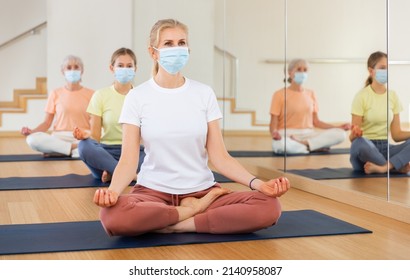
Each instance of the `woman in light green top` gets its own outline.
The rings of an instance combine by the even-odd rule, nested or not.
[[[135,76],[137,60],[135,55],[132,50],[125,48],[120,48],[114,52],[111,59],[110,70],[115,75],[115,81],[111,86],[98,90],[94,94],[88,106],[87,111],[91,117],[91,133],[87,133],[77,128],[74,132],[75,137],[81,140],[78,146],[80,158],[82,159],[91,171],[94,177],[101,179],[101,181],[106,182],[110,181],[115,168],[118,162],[121,153],[122,135],[122,128],[118,121],[123,105],[125,97],[132,87],[132,82]]]
[[[388,66],[387,54],[380,52],[376,52],[371,54],[368,60],[368,66],[369,76],[364,87],[355,97],[352,104],[352,128],[350,136],[351,143],[350,156],[350,160],[354,170],[364,171],[366,174],[377,173],[385,173],[391,170],[403,173],[410,173],[410,132],[401,130],[399,113],[402,111],[402,106],[395,92],[390,90],[388,93],[385,85],[387,82],[387,64]],[[390,131],[393,140],[402,143],[394,145],[388,143],[388,131]]]

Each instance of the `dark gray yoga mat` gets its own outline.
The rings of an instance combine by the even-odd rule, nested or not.
[[[0,178],[0,190],[19,190],[42,189],[48,189],[71,188],[99,187],[110,185],[107,183],[102,183],[100,179],[96,179],[90,174],[86,175],[70,174],[62,176],[32,177],[14,177]],[[216,172],[213,172],[216,181],[222,183],[231,182],[233,181],[224,176]]]
[[[73,158],[70,156],[61,155],[61,156],[44,157],[42,153],[38,153],[34,154],[18,154],[0,155],[0,162],[10,162],[31,161],[52,161],[71,160],[80,160],[80,158]],[[145,156],[144,148],[142,145],[140,148],[140,162],[143,162],[141,161]]]
[[[365,178],[387,178],[387,174],[366,174],[361,171],[355,171],[351,168],[323,168],[319,169],[296,169],[286,170],[286,172],[302,176],[309,178],[318,180],[335,179],[342,179]],[[409,174],[395,173],[391,172],[389,177],[409,177]]]
[[[281,238],[304,237],[349,234],[371,233],[371,231],[313,210],[299,210],[297,211],[284,211],[278,223],[272,227],[247,234],[208,234],[190,233],[166,234],[150,233],[135,237],[109,237],[103,229],[99,221],[90,221],[55,223],[7,225],[0,225],[0,255],[56,252],[132,248],[141,248],[146,247],[212,243],[221,242],[248,241]]]
[[[0,155],[0,162],[10,162],[31,161],[52,161],[71,160],[80,160],[80,158],[73,158],[69,156],[53,157],[44,157],[43,154],[14,154],[10,155]]]
[[[277,154],[272,151],[253,151],[249,150],[245,151],[241,151],[237,150],[239,151],[228,151],[229,154],[234,157],[283,157],[286,155],[282,154]],[[328,151],[316,152],[312,152],[308,154],[286,154],[287,157],[298,156],[322,155],[344,154],[349,154],[350,150],[350,148],[333,148],[335,149],[331,149]]]

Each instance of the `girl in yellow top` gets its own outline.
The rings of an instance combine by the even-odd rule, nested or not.
[[[90,129],[89,116],[86,109],[94,91],[81,85],[81,78],[84,69],[82,60],[78,56],[68,55],[63,61],[61,67],[61,71],[65,78],[66,83],[63,87],[53,90],[49,95],[45,110],[46,114],[43,122],[33,129],[26,127],[21,128],[21,134],[27,136],[26,140],[29,146],[34,150],[44,153],[45,156],[67,156],[78,157],[78,140],[73,137],[72,132],[76,126],[86,131]],[[47,132],[53,124],[52,133],[48,134]]]
[[[363,171],[368,174],[375,173],[385,173],[389,170],[394,170],[403,173],[408,173],[410,170],[410,132],[402,130],[400,124],[400,118],[399,114],[402,110],[402,106],[395,92],[390,90],[388,93],[385,85],[387,82],[387,69],[388,65],[387,54],[380,52],[374,52],[368,59],[367,63],[369,75],[364,88],[356,94],[352,104],[352,130],[350,136],[351,143],[350,160],[354,170]],[[396,145],[389,145],[388,140],[388,132],[389,130],[394,141],[403,143]],[[388,148],[389,150],[389,160],[387,160]]]
[[[124,103],[125,97],[133,86],[132,83],[135,76],[137,61],[135,54],[131,49],[125,48],[120,48],[113,53],[111,59],[111,63],[109,67],[115,78],[114,83],[110,86],[96,91],[91,100],[86,111],[91,115],[91,134],[85,132],[78,128],[74,132],[74,136],[78,139],[83,140],[79,144],[79,154],[81,158],[91,171],[94,177],[100,179],[104,182],[110,181],[121,154],[122,136],[122,127],[118,120]]]

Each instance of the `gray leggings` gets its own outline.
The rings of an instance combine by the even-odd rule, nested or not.
[[[387,140],[371,140],[361,137],[355,139],[352,143],[350,150],[350,161],[354,170],[364,171],[364,164],[367,162],[371,162],[378,165],[383,165],[387,163],[387,152],[389,148],[389,162],[393,165],[395,170],[399,170],[403,167],[410,162],[410,140],[406,140],[406,141],[400,144],[395,145],[389,144]]]

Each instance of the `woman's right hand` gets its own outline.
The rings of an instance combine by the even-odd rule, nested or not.
[[[362,129],[358,126],[356,125],[352,125],[351,130],[350,140],[352,141],[357,138],[360,137],[362,137],[363,133]]]
[[[279,132],[277,131],[273,131],[272,134],[272,139],[276,140],[280,140],[281,138],[281,136]]]
[[[115,192],[108,189],[97,189],[94,195],[93,202],[97,205],[101,207],[109,207],[113,206],[117,203],[118,199],[118,194]]]
[[[21,132],[22,135],[27,136],[31,134],[32,132],[32,130],[30,128],[26,127],[22,127]]]

